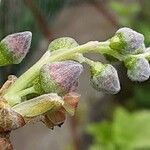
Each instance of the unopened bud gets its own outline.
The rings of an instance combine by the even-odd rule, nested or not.
[[[63,95],[72,91],[75,90],[78,85],[78,79],[80,75],[81,74],[83,69],[82,65],[76,62],[72,61],[63,61],[61,62],[56,62],[51,64],[47,64],[42,67],[40,73],[40,81],[41,89],[46,93],[51,93],[49,92],[55,93],[59,93],[57,94]],[[38,91],[39,85],[40,84],[36,85],[35,84],[35,89],[37,89]]]
[[[98,67],[99,62],[95,62],[98,64],[92,67],[91,68],[92,75],[91,78],[91,83],[94,88],[99,91],[102,91],[106,93],[115,94],[119,92],[120,90],[120,84],[117,72],[115,68],[111,65],[107,64],[108,65],[104,65],[100,67]],[[98,70],[95,72],[93,72],[93,70]],[[100,65],[102,65],[101,62]]]
[[[26,101],[14,106],[13,109],[14,110],[20,114],[24,117],[30,118],[31,117],[35,117],[43,114],[49,111],[55,111],[64,105],[62,104],[64,103],[62,98],[56,94],[52,93],[51,94],[47,94],[34,98],[30,100]]]
[[[31,32],[27,31],[26,32],[22,32],[9,35],[4,38],[0,43],[0,66],[2,66],[12,64],[17,64],[21,62],[26,55],[29,49],[31,44],[32,34]]]
[[[116,32],[116,33],[114,37],[111,38],[110,43],[110,47],[115,50],[117,50],[122,53],[129,53],[133,54],[142,53],[145,51],[144,38],[145,37],[141,34],[129,28],[125,27],[120,29]]]
[[[61,37],[63,38],[59,38],[52,41],[49,45],[48,50],[52,51],[51,52],[59,49],[66,48],[67,49],[68,48],[72,48],[78,46],[78,44],[73,38],[67,37]]]
[[[126,65],[128,69],[127,73],[129,78],[133,81],[137,81],[142,82],[148,80],[150,76],[150,66],[148,61],[144,58],[130,58],[125,61],[125,65]]]

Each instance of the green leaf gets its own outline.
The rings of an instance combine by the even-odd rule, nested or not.
[[[95,148],[99,146],[100,146],[102,150],[137,150],[135,149],[143,150],[150,149],[150,141],[149,143],[150,135],[150,111],[139,111],[132,113],[122,108],[119,108],[115,111],[112,123],[106,121],[90,125],[87,129],[88,133],[92,135],[94,138],[94,142],[92,146],[91,145],[91,150],[97,149]]]

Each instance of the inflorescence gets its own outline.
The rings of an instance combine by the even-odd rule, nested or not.
[[[83,70],[82,64],[85,63],[89,66],[91,75],[90,82],[94,89],[110,94],[117,94],[120,90],[120,83],[116,68],[110,64],[105,64],[101,62],[96,62],[84,56],[82,54],[93,52],[98,54],[110,56],[123,63],[127,70],[127,76],[133,81],[137,81],[142,82],[148,80],[150,76],[150,67],[149,63],[150,59],[150,49],[145,47],[143,35],[129,28],[124,27],[118,30],[113,37],[104,42],[92,41],[82,45],[80,45],[73,39],[69,37],[64,37],[56,39],[50,43],[48,49],[38,62],[34,64],[31,68],[24,73],[18,78],[11,76],[2,87],[0,91],[1,95],[1,114],[7,114],[7,124],[5,120],[6,129],[3,125],[4,121],[3,116],[0,121],[0,132],[13,130],[33,121],[41,121],[48,127],[52,129],[56,126],[60,126],[64,123],[67,113],[74,115],[77,105],[79,101],[80,95],[75,92],[78,86],[78,79]],[[31,44],[32,35],[31,32],[25,31],[27,32],[16,33],[8,36],[1,40],[0,45],[0,66],[4,66],[12,64],[16,64],[20,63],[28,52]],[[15,115],[16,119],[16,124],[13,119]]]

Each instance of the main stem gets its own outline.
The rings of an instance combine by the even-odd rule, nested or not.
[[[56,61],[59,61],[65,59],[69,59],[69,55],[70,56],[76,53],[76,52],[80,52],[82,53],[90,51],[94,49],[98,46],[98,42],[96,41],[94,42],[90,42],[86,44],[70,49],[62,50],[64,51],[59,51],[59,53],[54,53],[54,54],[52,53],[50,57],[50,52],[48,51],[44,54],[42,58],[28,70],[22,75],[21,75],[13,85],[13,86],[10,87],[6,93],[7,94],[13,93],[22,90],[28,86],[31,81],[37,77],[41,68],[44,64]]]
[[[76,54],[81,53],[81,54],[90,52],[94,52],[102,54],[107,54],[112,56],[116,58],[121,61],[126,57],[116,51],[112,50],[109,46],[109,41],[104,42],[92,41],[90,42],[89,42],[80,46],[75,47],[70,49],[61,49],[57,51],[55,51],[50,54],[50,51],[48,51],[43,55],[41,59],[28,70],[18,78],[14,84],[7,90],[4,96],[4,98],[9,102],[7,103],[11,103],[14,105],[19,102],[13,98],[12,100],[12,97],[17,93],[20,91],[25,90],[29,85],[39,74],[39,72],[41,68],[44,64],[50,63],[55,61],[59,61],[68,59],[72,59],[77,56],[76,55]]]

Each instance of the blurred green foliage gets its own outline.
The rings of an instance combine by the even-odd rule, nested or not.
[[[110,4],[110,6],[113,10],[117,16],[118,19],[120,24],[122,24],[124,26],[128,26],[132,25],[132,23],[136,16],[141,10],[140,4],[138,3],[128,3],[126,4],[121,1],[110,1],[109,6]]]
[[[145,111],[129,112],[124,109],[119,107],[115,112],[112,121],[103,121],[102,123],[98,123],[92,124],[87,128],[87,132],[94,137],[94,142],[92,146],[91,145],[90,150],[139,150],[149,150],[150,148],[150,141],[149,143],[150,135],[150,111]]]
[[[148,110],[150,107],[150,92],[149,81],[142,84],[135,83],[133,86],[132,96],[126,101],[128,101],[126,106],[131,110],[136,112],[129,112],[122,108],[117,108],[114,113],[112,121],[105,121],[97,123],[94,123],[88,126],[87,131],[90,135],[92,135],[94,139],[93,143],[90,148],[90,150],[146,150],[150,150],[150,111]],[[150,46],[150,20],[149,22],[150,14],[150,0],[129,1],[109,0],[109,6],[112,11],[117,16],[118,22],[121,26],[127,26],[132,28],[144,34],[145,38],[145,42],[146,46]],[[140,109],[148,109],[145,111]]]
[[[123,26],[127,26],[132,28],[144,34],[145,38],[145,42],[148,46],[150,43],[150,32],[149,28],[150,24],[149,20],[150,16],[150,10],[149,12],[150,6],[150,1],[148,0],[141,0],[135,1],[137,0],[129,1],[123,1],[115,0],[117,1],[111,0],[109,0],[109,5],[110,7],[117,17],[119,24]]]
[[[94,142],[92,146],[91,145],[91,150],[130,150],[137,149],[146,150],[150,149],[150,111],[144,111],[132,113],[128,112],[124,109],[118,108],[113,117],[113,121],[105,121],[101,123],[95,123],[88,126],[88,131],[94,138]],[[25,60],[18,66],[12,69],[14,74],[21,68],[27,64],[24,63],[31,60],[29,59],[33,59],[32,55],[37,52],[36,50],[39,45],[38,44],[43,37],[42,33],[37,24],[37,21],[31,11],[26,5],[23,1],[17,0],[11,1],[13,0],[1,0],[0,9],[0,39],[7,35],[11,33],[26,30],[32,31],[33,35],[32,46],[29,54]],[[117,17],[118,21],[121,26],[127,26],[132,28],[144,34],[145,38],[145,42],[147,46],[150,46],[150,20],[149,22],[150,14],[150,0],[135,0],[131,1],[113,0],[108,0],[110,8]],[[74,0],[45,0],[43,3],[43,0],[33,0],[33,4],[39,9],[50,28],[51,24],[54,20],[58,12],[67,4]],[[150,108],[150,92],[149,82],[146,83],[141,85],[137,84],[134,85],[134,90],[132,91],[133,97],[131,97],[130,101],[134,102],[134,108]],[[1,76],[3,75],[7,77],[4,72]]]

